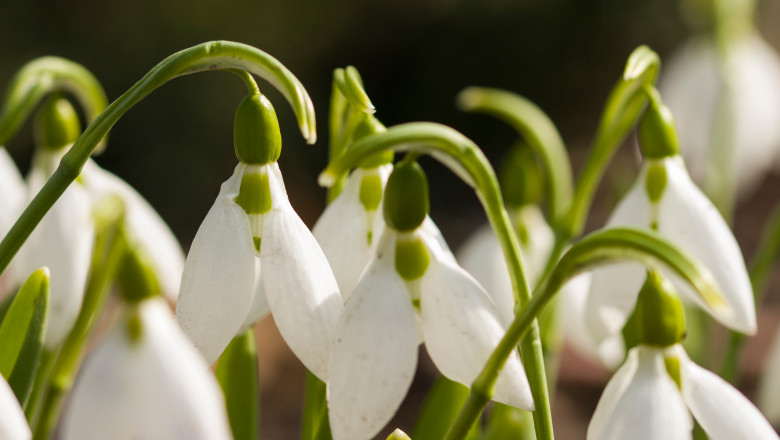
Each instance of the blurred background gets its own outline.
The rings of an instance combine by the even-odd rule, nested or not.
[[[477,142],[492,161],[497,162],[516,137],[511,129],[490,117],[464,114],[455,109],[454,96],[469,84],[505,88],[530,98],[551,116],[571,151],[576,173],[586,153],[608,92],[620,75],[628,55],[638,45],[647,44],[664,58],[695,31],[677,1],[667,0],[444,0],[373,2],[352,0],[272,1],[225,0],[211,3],[176,0],[138,0],[126,2],[37,0],[20,2],[0,1],[0,91],[23,63],[43,55],[63,56],[85,65],[101,82],[112,101],[167,55],[205,40],[226,39],[251,44],[275,56],[300,78],[313,99],[319,120],[319,142],[307,147],[297,130],[291,109],[268,84],[259,84],[277,108],[285,144],[280,163],[293,205],[309,226],[314,224],[325,203],[325,191],[316,185],[316,176],[326,165],[328,131],[326,121],[333,69],[351,64],[359,69],[379,117],[386,125],[425,120],[451,125]],[[150,95],[122,118],[113,129],[107,150],[95,160],[136,187],[163,216],[186,249],[220,188],[236,165],[232,142],[232,116],[245,91],[243,84],[228,73],[211,72],[177,79]],[[272,439],[297,438],[304,370],[285,346],[269,319],[259,326],[261,384],[263,388],[261,436]],[[559,439],[584,438],[584,431],[608,375],[567,352],[555,408]],[[471,190],[434,161],[422,160],[431,181],[431,214],[454,249],[485,219]],[[742,204],[736,218],[737,235],[746,257],[754,250],[764,220],[780,195],[779,179],[771,176],[759,192]],[[601,226],[620,193],[631,183],[637,164],[632,147],[623,148],[609,172],[588,227]],[[773,47],[780,47],[780,1],[759,1],[758,28]],[[435,370],[425,363],[397,423],[408,429]],[[25,172],[33,148],[29,123],[6,146]],[[749,394],[766,343],[759,340],[775,325],[769,322],[749,348],[745,388]],[[770,292],[768,310],[774,310],[778,296]]]

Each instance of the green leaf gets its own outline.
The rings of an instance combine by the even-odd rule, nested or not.
[[[303,416],[302,435],[301,440],[331,440],[332,438],[330,429],[326,398],[326,384],[310,372],[307,372]]]
[[[225,396],[228,415],[234,438],[238,440],[257,440],[259,420],[259,397],[257,363],[257,352],[253,330],[250,328],[241,335],[234,338],[221,356],[217,365],[215,373]]]
[[[564,143],[554,124],[549,118],[537,105],[523,97],[511,92],[498,89],[471,87],[464,90],[458,95],[457,102],[463,111],[486,113],[503,120],[514,128],[531,148],[541,157],[544,166],[548,189],[550,216],[554,224],[561,220],[570,207],[573,189],[571,164]]]
[[[0,372],[8,381],[20,403],[24,404],[29,394],[43,346],[47,320],[49,295],[49,270],[45,267],[35,271],[22,286],[9,308],[0,328]]]
[[[435,440],[443,439],[465,403],[469,395],[469,389],[465,386],[439,375],[428,393],[412,433],[412,438],[418,439]],[[477,439],[479,432],[479,427],[475,424],[469,432],[467,439]]]

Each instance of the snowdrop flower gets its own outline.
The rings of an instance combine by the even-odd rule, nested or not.
[[[379,237],[371,259],[348,301],[334,332],[328,370],[327,390],[330,425],[335,440],[348,439],[355,440],[372,438],[393,416],[409,388],[416,369],[418,345],[424,341],[430,357],[444,376],[468,386],[474,380],[506,330],[491,300],[475,280],[456,263],[451,253],[442,244],[438,231],[430,221],[426,221],[428,208],[427,183],[421,168],[414,162],[397,165],[388,182],[382,207],[386,225]],[[500,374],[495,390],[494,400],[527,410],[533,410],[533,402],[523,367],[515,351]]]
[[[384,187],[392,168],[392,154],[388,157],[380,157],[355,169],[350,175],[342,191],[328,206],[322,214],[311,231],[327,257],[336,279],[344,302],[348,299],[369,259],[371,247],[383,225],[383,217],[377,213],[381,203]],[[369,116],[361,126],[366,128],[356,132],[354,140],[385,129],[377,119]]]
[[[168,226],[155,210],[139,193],[123,180],[114,174],[103,169],[92,160],[88,160],[82,171],[81,177],[94,203],[106,196],[113,195],[119,196],[124,203],[127,232],[133,236],[135,241],[144,248],[151,259],[155,273],[161,285],[162,292],[170,302],[175,303],[177,298],[184,264],[184,254],[175,236]]]
[[[295,354],[312,373],[325,380],[327,372],[329,343],[333,327],[341,311],[342,303],[337,284],[326,258],[311,233],[290,205],[277,162],[280,153],[281,139],[275,113],[268,100],[260,94],[244,98],[236,114],[235,131],[236,152],[240,161],[231,178],[223,184],[217,199],[198,230],[185,263],[176,313],[177,321],[209,363],[213,363],[236,334],[261,318],[270,310],[282,336]]]
[[[51,273],[49,316],[45,337],[45,347],[49,350],[57,348],[70,331],[79,313],[90,267],[95,233],[88,193],[82,184],[77,181],[70,185],[45,216],[21,248],[17,257],[17,275],[25,278],[37,268],[47,266]],[[70,122],[78,119],[74,110],[59,99],[49,99],[36,118],[36,138],[39,147],[27,178],[27,192],[31,201],[55,170],[67,149],[80,134],[78,127]]]
[[[27,440],[32,439],[32,434],[27,422],[23,411],[17,399],[12,390],[4,378],[0,375],[0,439],[7,440]]]
[[[232,439],[224,403],[224,397],[206,363],[177,326],[167,305],[161,298],[152,298],[128,305],[108,336],[92,354],[85,364],[74,389],[62,423],[62,438],[66,440],[113,439],[120,440],[143,439],[200,439],[207,440]]]
[[[774,423],[780,422],[780,331],[775,335],[765,363],[763,375],[758,385],[758,402],[760,407],[768,419]]]
[[[26,200],[26,190],[24,182],[13,160],[4,148],[0,146],[0,238],[4,237],[8,232],[22,211]],[[13,270],[14,261],[0,277],[0,299],[5,298],[12,290],[15,286],[17,280]]]
[[[717,210],[689,178],[682,160],[677,153],[677,145],[671,115],[655,94],[651,94],[651,101],[646,114],[640,124],[640,137],[645,158],[636,182],[616,208],[606,226],[633,225],[653,228],[691,254],[711,272],[724,297],[726,304],[719,308],[708,305],[685,284],[678,282],[678,289],[686,299],[706,309],[719,322],[740,332],[751,334],[756,332],[756,317],[751,285],[740,249],[730,229]],[[644,269],[635,263],[621,263],[594,271],[585,309],[587,327],[597,346],[609,337],[619,333],[634,307],[637,297],[626,292],[637,292],[642,284]]]
[[[640,292],[636,312],[636,328],[639,344],[630,350],[627,359],[606,386],[589,426],[587,436],[588,440],[599,440],[632,438],[641,439],[692,439],[692,414],[710,438],[716,440],[778,439],[777,435],[767,421],[748,399],[724,380],[691,361],[680,343],[685,332],[682,307],[670,283],[660,278],[657,273],[651,273]]]
[[[744,197],[752,192],[761,182],[769,170],[780,146],[780,126],[776,122],[780,117],[780,60],[775,52],[755,31],[738,35],[727,43],[725,56],[712,37],[699,37],[690,41],[670,57],[660,81],[659,88],[678,123],[682,154],[694,180],[710,191],[717,180],[722,178],[719,167],[713,163],[720,155],[713,150],[719,125],[731,130],[732,151],[725,160],[730,160],[738,196]],[[731,106],[730,119],[724,122],[722,113],[724,100],[729,100]],[[728,76],[728,86],[724,82],[724,76]]]

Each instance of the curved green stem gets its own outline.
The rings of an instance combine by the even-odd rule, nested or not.
[[[24,122],[38,104],[47,94],[57,91],[65,91],[74,95],[82,106],[88,120],[92,121],[107,107],[107,101],[106,94],[97,79],[82,65],[63,58],[48,56],[35,59],[27,63],[13,76],[7,92],[0,117],[0,145],[5,145]]]
[[[564,219],[561,231],[569,238],[577,237],[582,233],[595,192],[607,165],[624,138],[634,126],[646,103],[647,97],[643,90],[644,85],[653,83],[660,68],[660,60],[657,54],[645,46],[640,46],[632,52],[627,62],[623,76],[613,88],[602,113],[597,132],[583,171],[577,183],[573,201],[567,217]]]
[[[713,278],[709,271],[682,252],[674,245],[653,231],[630,228],[615,228],[595,232],[577,243],[565,253],[549,276],[538,285],[530,302],[519,314],[510,326],[472,386],[472,392],[447,439],[458,439],[478,417],[487,402],[484,390],[491,390],[497,379],[497,374],[502,368],[515,346],[527,333],[531,334],[537,327],[533,324],[544,307],[567,281],[578,274],[602,265],[632,259],[649,266],[661,264],[671,268],[683,279],[690,283],[706,302],[717,307],[724,303]]]
[[[517,312],[523,310],[532,297],[522,260],[518,241],[505,208],[495,173],[481,150],[470,140],[452,128],[439,124],[423,122],[404,124],[390,128],[385,132],[369,136],[355,143],[339,157],[332,161],[319,177],[320,185],[330,186],[367,156],[387,151],[413,151],[424,154],[429,154],[448,167],[463,180],[474,188],[489,221],[501,245],[511,278]],[[542,349],[539,337],[538,325],[534,320],[530,335],[520,345],[536,408],[534,415],[537,439],[554,439]],[[476,381],[471,394],[480,396],[483,408],[492,395],[492,387],[481,388]],[[476,417],[463,429],[458,429],[455,438],[464,438]]]
[[[548,191],[550,215],[552,225],[556,230],[570,208],[572,197],[572,171],[565,145],[556,127],[546,114],[536,105],[522,96],[504,90],[475,87],[469,87],[461,92],[457,98],[458,104],[463,111],[486,113],[501,119],[510,125],[521,135],[527,143],[541,158],[544,165]]]
[[[241,69],[259,75],[281,91],[294,110],[303,136],[309,144],[316,141],[315,121],[313,104],[301,83],[277,60],[259,49],[240,43],[221,41],[200,44],[171,55],[156,66],[131,88],[106,108],[86,129],[63,159],[52,177],[28,206],[0,244],[0,273],[4,271],[10,261],[35,227],[68,186],[80,173],[83,166],[98,143],[108,132],[121,116],[150,93],[170,80],[183,75],[212,70]]]

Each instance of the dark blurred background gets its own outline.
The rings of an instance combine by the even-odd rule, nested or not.
[[[380,120],[389,125],[425,119],[451,125],[476,141],[495,162],[516,137],[511,129],[488,117],[460,113],[454,106],[454,96],[468,85],[500,87],[520,93],[537,103],[556,123],[572,153],[577,168],[585,154],[608,91],[620,75],[628,54],[639,44],[648,44],[664,58],[693,32],[676,1],[574,0],[444,0],[377,2],[352,0],[310,1],[264,1],[226,0],[211,3],[176,0],[97,1],[0,1],[0,91],[23,63],[43,55],[59,55],[83,64],[97,76],[113,101],[154,65],[173,52],[207,40],[228,39],[253,45],[275,56],[300,78],[313,99],[319,120],[319,142],[307,147],[297,130],[291,109],[268,84],[259,84],[277,108],[285,145],[280,162],[292,203],[310,227],[324,207],[324,192],[314,180],[326,164],[328,103],[333,69],[351,64],[359,68]],[[232,74],[212,72],[180,78],[159,89],[125,115],[113,129],[108,149],[96,161],[134,185],[164,217],[186,249],[219,189],[236,164],[232,144],[232,116],[245,88]],[[296,438],[303,371],[267,320],[259,329],[264,395],[263,433],[265,438]],[[442,167],[424,160],[431,183],[433,216],[454,248],[484,219],[473,193]],[[556,413],[580,417],[577,423],[559,424],[559,438],[581,438],[606,376],[595,369],[583,388],[573,389],[556,404]],[[737,215],[738,236],[747,253],[755,246],[758,230],[769,209],[779,197],[776,179],[743,207],[754,214]],[[758,26],[773,47],[780,47],[780,2],[759,2]],[[32,143],[29,122],[7,146],[24,171],[28,165]],[[631,152],[625,150],[607,177],[618,189],[629,183],[635,166]],[[598,226],[615,197],[608,190],[600,199],[591,226]],[[588,369],[574,365],[581,375]]]

